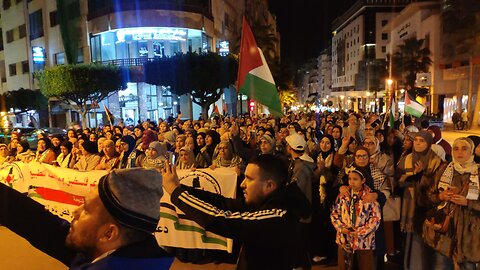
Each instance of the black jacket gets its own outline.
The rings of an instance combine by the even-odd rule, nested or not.
[[[211,232],[242,242],[242,246],[237,265],[237,269],[293,269],[293,261],[300,244],[300,218],[310,216],[310,204],[296,184],[291,184],[275,191],[264,201],[262,205],[254,209],[248,209],[243,199],[229,199],[219,195],[183,186],[178,187],[171,195],[171,201],[185,213],[187,217],[195,221]]]

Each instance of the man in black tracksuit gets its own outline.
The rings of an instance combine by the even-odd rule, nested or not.
[[[287,185],[288,170],[282,161],[274,156],[266,154],[255,157],[247,166],[244,180],[241,185],[244,192],[244,199],[229,199],[216,194],[195,189],[180,185],[174,167],[167,166],[163,174],[163,182],[165,190],[171,194],[171,201],[190,218],[203,226],[206,230],[243,242],[236,269],[293,269],[296,248],[300,239],[300,218],[309,216],[310,210],[309,203],[296,184]]]

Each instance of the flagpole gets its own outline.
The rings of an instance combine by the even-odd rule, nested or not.
[[[109,112],[105,105],[106,104],[103,104],[106,114],[110,124],[110,126],[113,130],[113,125],[111,120]]]

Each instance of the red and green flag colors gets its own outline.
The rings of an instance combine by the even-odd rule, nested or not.
[[[272,114],[279,115],[283,115],[278,94],[274,80],[263,54],[261,50],[257,45],[253,34],[244,16],[242,26],[242,35],[240,51],[240,60],[238,72],[238,77],[237,88],[241,94],[245,94],[250,98],[267,107]]]
[[[422,116],[425,110],[425,107],[413,99],[411,99],[406,90],[405,95],[405,113],[407,113],[413,116],[418,118]]]
[[[393,128],[395,123],[396,106],[395,97],[392,97],[391,100],[390,110],[389,117],[389,127]]]

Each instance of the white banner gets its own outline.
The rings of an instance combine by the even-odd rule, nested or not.
[[[160,245],[165,246],[198,249],[207,249],[224,250],[230,252],[232,251],[232,240],[209,232],[195,222],[188,219],[188,217],[171,203],[169,194],[165,192],[161,202],[161,216],[156,236]],[[218,168],[214,170],[206,169],[199,169],[195,171],[183,170],[177,170],[181,184],[223,195],[228,198],[234,198],[236,193],[236,180],[237,176],[234,168]]]
[[[0,182],[23,193],[28,193],[29,197],[41,203],[53,213],[69,221],[73,220],[73,211],[84,202],[84,197],[91,189],[96,187],[100,178],[106,174],[106,170],[99,170],[87,172],[81,172],[71,169],[61,168],[35,162],[28,163],[17,162],[10,164],[6,164],[0,167]],[[160,245],[181,248],[213,249],[231,252],[232,246],[231,240],[204,230],[201,226],[190,220],[177,208],[171,203],[169,194],[165,192],[161,202],[161,218],[157,228],[156,237]],[[226,168],[219,168],[215,170],[203,169],[193,171],[181,170],[177,171],[182,184],[223,195],[230,198],[234,198],[236,191],[236,174],[234,169]]]

